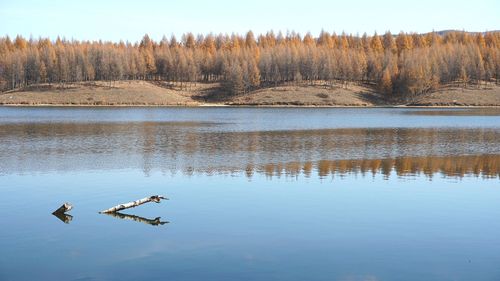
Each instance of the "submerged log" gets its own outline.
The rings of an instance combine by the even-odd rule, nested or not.
[[[134,215],[131,215],[118,212],[108,212],[110,213],[105,213],[103,214],[109,215],[116,218],[127,220],[131,220],[155,226],[163,225],[170,222],[167,221],[161,221],[161,217],[157,217],[153,219],[150,219]]]
[[[149,202],[160,203],[162,199],[167,200],[169,199],[165,197],[159,195],[156,195],[152,196],[141,199],[131,202],[118,205],[100,212],[98,213],[113,213],[126,209],[136,207],[138,206]]]
[[[74,218],[70,215],[65,213],[73,209],[73,206],[69,203],[65,202],[67,203],[65,203],[52,213],[53,215],[65,223],[67,224]]]
[[[65,203],[52,213],[52,214],[56,215],[57,214],[63,214],[73,209],[73,206],[69,203],[65,202],[67,203]]]

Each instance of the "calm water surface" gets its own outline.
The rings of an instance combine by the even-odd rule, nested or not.
[[[218,108],[0,108],[0,274],[0,280],[500,280],[500,109],[378,109]],[[171,199],[160,204],[149,204],[112,216],[97,214],[101,209],[154,194],[163,194]],[[55,217],[50,213],[67,200],[76,206],[69,217]]]

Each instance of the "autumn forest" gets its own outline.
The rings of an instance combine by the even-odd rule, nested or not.
[[[317,38],[308,33],[302,36],[293,32],[286,34],[270,32],[256,36],[251,31],[244,35],[202,35],[184,34],[180,40],[173,36],[157,42],[146,35],[137,43],[124,42],[82,41],[59,39],[28,39],[18,36],[13,39],[6,37],[0,38],[0,90],[5,91],[20,89],[33,85],[101,81],[138,80],[155,81],[188,89],[192,84],[219,82],[226,95],[239,95],[256,89],[284,85],[306,85],[310,83],[336,84],[345,87],[354,84],[361,84],[372,88],[388,98],[400,98],[413,97],[433,91],[444,85],[454,85],[458,87],[477,86],[498,83],[500,72],[500,33],[434,32],[425,34],[391,33],[357,36],[344,34],[338,35],[322,31]]]

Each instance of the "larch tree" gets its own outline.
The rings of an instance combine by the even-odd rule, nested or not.
[[[387,31],[383,36],[383,40],[382,38],[384,48],[386,51],[390,51],[391,53],[396,54],[398,49],[398,48],[395,41],[393,36],[390,31]]]
[[[393,87],[391,74],[389,68],[386,68],[383,72],[382,76],[379,83],[379,87],[380,91],[388,95],[391,95],[393,90]]]

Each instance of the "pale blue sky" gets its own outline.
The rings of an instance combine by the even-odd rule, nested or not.
[[[280,31],[294,30],[303,34],[309,31],[316,36],[322,29],[332,32],[361,33],[366,32],[371,34],[375,31],[382,34],[387,30],[397,33],[402,30],[409,32],[428,32],[433,30],[454,29],[472,31],[483,31],[500,29],[500,0],[476,0],[472,1],[443,0],[426,0],[410,1],[380,0],[376,1],[362,0],[329,1],[325,0],[278,1],[264,0],[243,1],[217,0],[206,1],[188,0],[157,1],[153,0],[114,0],[110,1],[98,0],[73,1],[69,0],[0,0],[0,34],[12,36],[17,35],[54,38],[59,35],[68,39],[91,40],[99,39],[116,41],[121,40],[138,41],[146,33],[158,41],[165,34],[168,38],[172,34],[179,36],[184,32],[203,33],[244,33],[250,29],[257,33],[263,33],[269,30]]]

